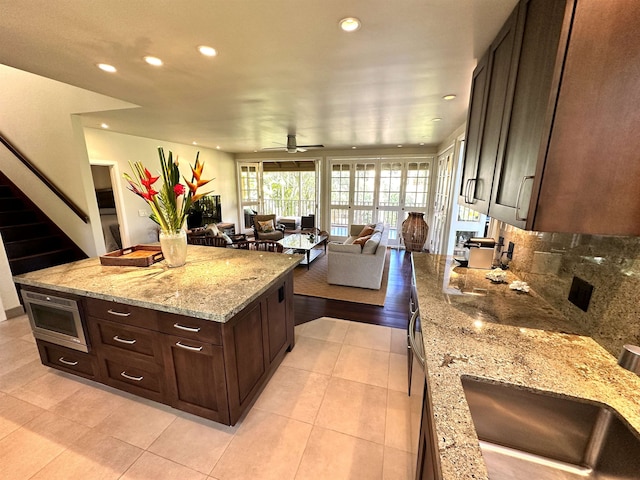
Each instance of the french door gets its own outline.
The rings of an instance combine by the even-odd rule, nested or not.
[[[330,186],[331,190],[329,198],[330,230],[332,237],[348,237],[348,225],[353,224],[363,224],[381,221],[390,225],[389,245],[399,245],[401,226],[409,210],[429,214],[429,188],[433,158],[429,157],[390,157],[330,159]]]
[[[260,172],[260,163],[244,163],[239,165],[239,177],[241,202],[240,202],[243,213],[241,217],[244,229],[251,228],[250,219],[250,212],[260,212],[261,188],[260,181],[261,177]]]

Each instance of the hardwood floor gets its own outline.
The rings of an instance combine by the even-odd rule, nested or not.
[[[410,253],[403,250],[390,249],[391,256],[390,258],[389,275],[386,299],[384,307],[298,295],[294,296],[294,305],[297,325],[324,316],[399,328],[406,328],[408,320],[409,302],[411,287],[411,262]]]

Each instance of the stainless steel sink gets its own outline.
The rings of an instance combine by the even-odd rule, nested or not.
[[[512,385],[494,383],[471,377],[462,377],[462,383],[489,474],[490,480],[551,480],[596,479],[600,480],[617,479],[640,480],[640,437],[615,411],[605,405],[588,402],[580,399],[554,396],[546,393],[529,391]]]

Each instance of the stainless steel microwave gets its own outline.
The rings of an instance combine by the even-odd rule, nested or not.
[[[88,348],[79,306],[77,301],[73,299],[34,292],[22,289],[21,293],[32,329],[35,338],[76,350],[88,352]]]

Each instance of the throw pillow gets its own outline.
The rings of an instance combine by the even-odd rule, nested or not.
[[[353,244],[355,244],[363,246],[366,242],[366,241],[370,239],[371,235],[366,235],[368,236],[359,237],[355,240],[354,240]]]
[[[358,237],[362,237],[370,235],[374,233],[374,228],[370,225],[366,225],[361,231],[358,235]]]
[[[227,244],[231,245],[233,242],[231,238],[226,234],[221,232],[220,235],[226,242]]]
[[[265,233],[269,233],[273,232],[275,228],[273,220],[269,220],[265,221],[258,221],[260,232]]]
[[[208,225],[206,229],[209,235],[216,236],[217,236],[220,234],[219,230],[215,224],[210,224],[212,225]]]

